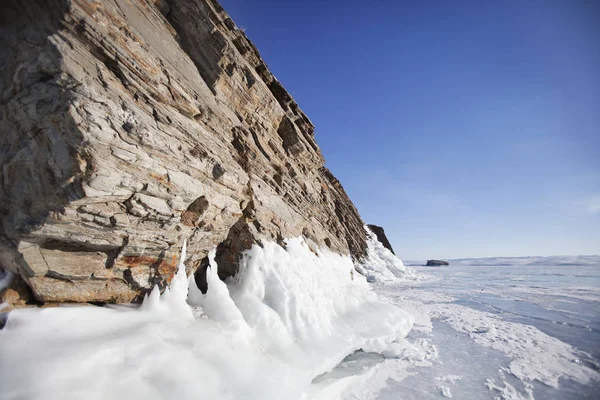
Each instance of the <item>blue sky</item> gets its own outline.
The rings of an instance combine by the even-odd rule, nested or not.
[[[330,169],[339,178],[366,222],[382,225],[400,258],[409,259],[572,254],[600,254],[600,4],[596,1],[385,1],[313,1],[221,0],[221,4],[257,46],[273,73],[278,77],[316,126],[316,137]]]

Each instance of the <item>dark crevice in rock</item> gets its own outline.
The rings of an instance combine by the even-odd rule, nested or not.
[[[245,40],[245,38],[241,36],[239,36],[232,41],[233,44],[243,57],[249,50],[250,49],[246,45],[247,40]]]
[[[269,81],[272,76],[269,71],[265,64],[260,64],[255,67],[255,71],[268,86]],[[238,39],[242,40],[239,38],[238,38]]]
[[[61,280],[68,282],[73,283],[73,280],[84,280],[88,278],[80,277],[75,277],[62,274],[55,271],[50,270],[46,272],[45,276],[51,278]]]
[[[159,270],[165,262],[166,252],[165,250],[161,250],[158,256],[154,258],[153,262],[146,266],[148,269],[155,272],[150,278],[148,282],[149,286],[148,288],[144,288],[139,285],[132,276],[132,272],[130,268],[124,272],[124,278],[134,289],[142,292],[141,295],[148,293],[156,286],[158,286],[161,293],[167,286],[167,282],[164,276],[158,272]],[[129,257],[130,265],[136,265],[135,261],[144,258],[142,257]]]
[[[133,277],[131,269],[126,269],[123,273],[123,278],[128,285],[134,290],[138,292],[131,302],[135,304],[140,304],[144,301],[145,296],[150,294],[154,288],[154,285],[149,288],[140,286],[138,282]],[[160,290],[160,285],[159,288]]]
[[[250,158],[253,158],[256,156],[252,157],[253,153],[247,144],[246,139],[248,135],[248,131],[241,127],[235,127],[232,129],[233,137],[232,144],[238,153],[236,158],[239,165],[243,168],[246,173],[251,174]]]
[[[225,68],[225,70],[226,74],[230,77],[232,77],[236,67],[235,63],[229,63]]]
[[[220,64],[224,52],[227,47],[227,40],[220,31],[215,29],[206,19],[203,24],[196,24],[194,20],[195,15],[186,13],[184,7],[172,7],[166,18],[177,32],[181,48],[186,52],[196,66],[200,75],[212,92],[216,95],[215,84],[222,72],[222,68]],[[197,6],[202,8],[200,13],[205,15],[210,13],[205,4],[198,2]]]
[[[299,134],[298,129],[292,121],[286,116],[284,116],[279,125],[277,132],[280,137],[281,137],[283,146],[286,152],[294,156],[297,156],[303,152],[305,148],[301,141]]]
[[[259,150],[268,161],[272,160],[271,159],[271,158],[267,153],[262,146],[254,129],[250,128],[249,131],[251,134],[255,144]]]
[[[108,268],[112,268],[114,265],[116,260],[119,256],[123,250],[129,243],[129,237],[127,236],[123,238],[122,244],[120,247],[113,250],[106,251],[107,257],[107,259],[105,263],[105,267]]]
[[[310,145],[314,152],[319,153],[321,153],[320,152],[312,134],[312,132],[310,132],[304,129],[300,129],[307,143]],[[303,122],[301,121],[303,120],[296,120],[296,124],[301,127],[301,124],[299,124],[299,121]]]
[[[114,302],[100,301],[90,301],[86,303],[97,307],[104,307],[108,304],[114,304]]]
[[[196,145],[190,150],[190,154],[194,157],[200,159],[206,158],[208,155],[207,151],[197,145]]]
[[[201,221],[201,217],[208,208],[209,207],[209,203],[205,196],[201,196],[191,203],[186,210],[182,213],[181,218],[182,223],[187,226],[194,227],[198,226]]]
[[[131,133],[134,127],[134,125],[130,122],[126,122],[122,125],[123,131],[124,129],[127,133]]]
[[[243,211],[243,214],[235,224],[230,229],[226,239],[218,245],[216,252],[215,260],[218,266],[218,274],[220,279],[224,280],[229,277],[235,275],[238,271],[240,258],[243,252],[250,249],[256,242],[255,235],[255,228],[253,224],[249,224],[253,219],[254,202],[251,200]]]
[[[284,111],[289,111],[288,103],[293,100],[289,94],[279,81],[274,80],[267,85],[269,89]]]
[[[130,268],[129,268],[123,271],[123,277],[126,282],[135,290],[139,290],[143,289],[139,284],[133,277],[132,272]]]
[[[276,182],[277,186],[282,186],[283,182],[283,178],[281,174],[279,173],[278,173],[273,176],[273,180]]]
[[[194,273],[194,278],[197,286],[202,293],[206,294],[208,289],[207,278],[207,268],[209,268],[209,260],[207,255],[201,261],[199,266]]]
[[[268,161],[271,161],[271,158],[267,153],[260,143],[260,140],[258,140],[258,136],[254,130],[255,129],[250,128],[249,130],[253,140],[254,140],[254,143],[258,149],[262,154]]]
[[[248,89],[252,87],[256,82],[256,80],[253,74],[248,68],[244,67],[243,70],[244,82],[245,82]]]
[[[217,180],[222,177],[225,173],[226,171],[222,166],[221,164],[217,162],[213,167],[212,172],[213,179]]]
[[[112,58],[105,53],[103,53],[103,57],[99,57],[108,70],[112,72],[115,77],[120,81],[124,88],[128,88],[131,84],[121,69],[118,55],[115,55],[115,58]]]
[[[38,243],[40,248],[51,250],[57,250],[65,252],[108,252],[117,250],[121,247],[112,245],[102,245],[85,242],[70,241],[54,239],[46,239]],[[31,241],[35,243],[35,240]]]

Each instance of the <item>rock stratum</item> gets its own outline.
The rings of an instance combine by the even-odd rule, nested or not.
[[[10,0],[1,2],[0,141],[0,264],[18,275],[13,295],[21,302],[25,285],[37,302],[135,302],[155,284],[164,289],[174,275],[182,242],[187,239],[189,256],[185,261],[188,272],[202,276],[208,251],[216,246],[221,279],[236,274],[239,254],[261,240],[281,241],[287,237],[303,236],[311,247],[324,246],[359,259],[365,254],[366,240],[363,221],[339,182],[325,166],[323,156],[315,141],[313,124],[270,71],[252,43],[215,0],[70,0]]]

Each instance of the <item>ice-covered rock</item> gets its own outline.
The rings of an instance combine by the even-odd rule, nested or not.
[[[376,225],[370,224],[367,225],[367,226],[369,230],[373,232],[376,236],[378,241],[382,243],[384,247],[388,249],[391,253],[395,255],[395,253],[385,233],[384,228]]]
[[[414,269],[405,266],[401,260],[380,242],[374,232],[370,229],[365,227],[367,234],[367,255],[356,263],[356,270],[366,277],[368,282],[387,282],[394,281],[398,279],[415,278],[415,273]]]

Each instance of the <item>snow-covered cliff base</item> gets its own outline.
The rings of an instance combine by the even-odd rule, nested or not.
[[[4,399],[137,399],[198,399],[275,399],[314,398],[333,399],[357,389],[367,376],[359,371],[350,377],[324,376],[349,355],[359,350],[389,358],[414,356],[416,348],[403,339],[413,326],[413,317],[394,305],[380,302],[363,275],[357,273],[350,258],[321,249],[314,254],[301,239],[289,239],[285,248],[270,242],[254,247],[244,255],[239,275],[225,283],[219,280],[213,251],[211,265],[207,272],[208,291],[205,295],[199,291],[192,277],[187,279],[182,262],[169,290],[161,295],[156,289],[139,308],[123,306],[103,307],[83,306],[14,310],[9,316],[6,327],[0,333],[0,389]],[[396,262],[393,272],[385,272],[385,262],[377,259],[377,249],[371,249],[370,257],[377,261],[377,273],[388,277],[412,272]]]

